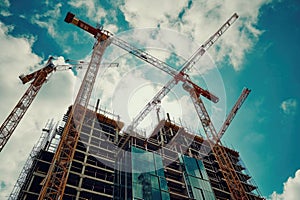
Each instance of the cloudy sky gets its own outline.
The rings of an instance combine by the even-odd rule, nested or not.
[[[220,97],[218,105],[204,100],[218,130],[222,122],[244,87],[252,89],[250,95],[223,137],[223,143],[239,151],[243,160],[265,198],[291,200],[298,199],[300,189],[299,123],[300,82],[298,77],[299,73],[297,60],[300,54],[300,2],[295,0],[254,0],[250,1],[230,0],[219,1],[209,0],[151,0],[118,0],[114,1],[104,0],[69,1],[65,0],[55,4],[50,0],[36,1],[5,0],[0,2],[0,124],[4,121],[28,87],[19,81],[18,76],[41,68],[50,55],[55,56],[58,64],[63,63],[65,59],[87,60],[91,54],[94,41],[93,37],[78,28],[64,22],[64,17],[68,11],[73,12],[77,17],[94,25],[101,24],[104,28],[129,43],[149,52],[178,70],[197,48],[235,12],[239,14],[239,19],[218,41],[190,72],[193,81]],[[68,71],[56,72],[42,88],[0,156],[0,198],[4,199],[9,195],[27,157],[48,119],[60,120],[62,116],[74,99],[84,70],[74,72]],[[122,120],[128,123],[151,98],[171,77],[137,59],[115,46],[110,46],[104,57],[104,63],[115,62],[120,66],[107,68],[96,82],[91,104],[100,98],[102,107],[121,115]],[[195,114],[189,98],[180,87],[176,87],[164,100],[160,112],[163,118],[166,112],[170,113],[171,117],[193,130],[198,129],[199,123],[194,120]],[[156,116],[153,112],[144,127],[152,127]]]

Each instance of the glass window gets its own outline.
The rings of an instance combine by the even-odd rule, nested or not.
[[[191,177],[189,177],[190,181],[191,181],[191,185],[194,187],[200,188],[207,191],[212,191],[212,190],[208,181],[202,180],[197,178]]]
[[[190,157],[184,156],[183,155],[184,165],[185,163],[186,170],[189,176],[190,175],[197,177],[202,178],[200,173],[199,170],[198,166],[196,162],[196,159]]]
[[[159,189],[160,189],[158,179],[158,177],[156,176],[151,175],[151,184],[152,188]]]
[[[207,173],[202,161],[201,160],[197,160],[200,171],[201,171],[202,177],[204,180],[209,180]]]
[[[130,148],[132,148],[132,152],[135,153],[144,153],[144,150],[140,149],[141,148],[137,148],[133,146]]]
[[[179,153],[178,154],[178,159],[180,163],[184,163],[182,157],[184,156]]]
[[[132,182],[138,182],[138,178],[140,175],[140,173],[132,173]]]
[[[156,154],[152,154],[154,155],[155,163],[155,168],[158,176],[164,177],[165,176],[164,173],[164,168],[161,156]]]
[[[133,183],[133,189],[132,187],[133,191],[133,197],[136,198],[143,198],[143,194],[142,185],[137,183]]]
[[[147,200],[156,199],[161,200],[163,197],[163,200],[170,200],[170,195],[169,197],[167,182],[165,178],[164,169],[162,159],[160,155],[145,151],[136,147],[132,147],[131,161],[132,163],[132,183],[133,199],[140,199]]]
[[[134,147],[132,147],[132,153],[133,151],[132,158],[132,168],[133,172],[150,172],[155,173],[155,169],[154,164],[153,154],[149,152],[145,152],[144,150]]]
[[[170,200],[170,196],[168,192],[161,191],[161,196],[162,200]]]
[[[214,194],[211,192],[203,190],[203,194],[205,198],[205,200],[215,200]]]
[[[202,190],[198,188],[195,188],[194,186],[193,190],[193,194],[195,199],[200,200],[207,200],[205,199],[204,198],[202,192]]]
[[[161,190],[168,191],[168,189],[167,182],[165,178],[160,177],[159,179],[160,181],[160,186]]]
[[[160,190],[154,189],[152,189],[152,199],[155,200],[160,200],[161,199],[161,195]]]
[[[201,180],[200,179],[190,176],[189,177],[189,181],[190,179],[191,186],[202,188],[202,184],[201,186],[199,181]]]

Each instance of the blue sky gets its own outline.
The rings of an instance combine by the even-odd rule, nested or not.
[[[89,0],[85,1],[65,1],[55,4],[50,1],[21,1],[5,0],[0,2],[0,37],[1,41],[0,62],[0,124],[6,118],[28,86],[19,83],[18,76],[41,67],[50,54],[59,57],[59,62],[64,64],[64,59],[85,59],[90,55],[94,41],[90,35],[63,21],[67,12],[72,11],[81,19],[93,24],[100,23],[108,30],[131,43],[145,48],[158,57],[180,65],[183,59],[187,59],[196,49],[203,42],[227,19],[235,12],[241,15],[239,19],[213,48],[209,50],[209,61],[213,67],[205,70],[199,66],[192,72],[195,82],[205,83],[209,90],[221,98],[220,106],[210,106],[211,112],[219,109],[226,114],[238,97],[244,86],[253,90],[222,139],[224,143],[240,152],[244,162],[265,197],[283,199],[296,199],[300,191],[300,167],[299,142],[299,114],[300,88],[298,60],[300,53],[300,2],[295,0],[278,1],[264,0],[254,0],[250,2],[241,2],[237,0],[226,0],[221,2],[200,0],[178,1],[176,5],[173,1],[136,1],[132,0],[104,1]],[[9,194],[27,157],[41,130],[50,117],[59,120],[74,98],[79,82],[72,72],[55,73],[43,88],[20,124],[11,140],[0,156],[0,196],[4,197]],[[113,47],[109,50],[111,55],[120,55],[112,58],[121,64],[118,69],[112,69],[97,87],[100,91],[93,96],[104,95],[103,102],[110,109],[117,109],[118,95],[131,95],[133,90],[146,98],[133,98],[129,100],[144,105],[170,77],[164,76],[158,71],[138,61],[124,60],[125,52]],[[191,109],[185,107],[188,98],[181,98],[180,88],[174,89],[179,91],[168,97],[165,107],[166,112],[175,113],[184,118]],[[140,108],[129,108],[129,112],[135,114]],[[146,96],[140,88],[151,90]],[[122,86],[128,89],[127,93],[121,93]],[[173,50],[180,58],[174,58]],[[216,74],[218,80],[209,77]],[[128,67],[134,63],[138,68]],[[222,81],[222,87],[215,82]],[[175,109],[179,104],[180,110]]]

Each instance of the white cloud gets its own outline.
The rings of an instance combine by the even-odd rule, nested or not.
[[[4,16],[5,17],[11,16],[12,14],[13,13],[9,12],[10,3],[9,0],[4,0],[0,2],[0,15]]]
[[[10,7],[10,1],[8,0],[4,0],[2,1],[1,1],[0,5],[6,7]]]
[[[280,107],[285,114],[290,115],[294,115],[296,111],[297,107],[297,100],[292,98],[288,99],[282,102],[280,106]]]
[[[41,89],[39,93],[26,113],[3,150],[0,155],[0,183],[4,183],[6,186],[0,190],[0,199],[7,199],[14,185],[27,157],[34,144],[40,136],[41,130],[50,116],[59,120],[72,102],[74,78],[71,72],[56,72],[46,84]],[[31,36],[17,37],[13,37],[8,33],[14,28],[11,26],[7,26],[0,22],[0,38],[1,48],[6,50],[0,52],[0,113],[0,121],[1,125],[30,85],[22,85],[18,77],[22,73],[27,73],[38,68],[42,67],[41,60],[45,60],[32,52],[32,45],[34,41]]]
[[[224,60],[227,57],[236,70],[239,70],[244,58],[246,52],[252,48],[262,31],[255,27],[258,21],[259,15],[259,9],[264,5],[270,2],[270,0],[256,0],[252,1],[226,0],[221,2],[205,0],[205,1],[178,1],[168,0],[164,1],[156,0],[151,1],[143,0],[139,1],[129,0],[125,0],[125,4],[120,9],[124,12],[125,18],[131,26],[140,28],[155,27],[159,26],[163,28],[168,28],[183,33],[199,42],[203,42],[221,26],[234,12],[238,12],[240,17],[239,22],[235,23],[220,41],[218,41],[214,48],[210,52],[217,63]],[[179,20],[179,15],[182,18]]]
[[[116,24],[118,23],[117,16],[117,11],[113,9],[105,10],[99,1],[95,0],[84,0],[86,1],[78,0],[75,0],[68,2],[68,4],[75,8],[82,10],[90,20],[92,20],[97,23],[98,23],[102,20],[104,21],[105,29],[108,30],[113,33],[117,33],[118,31],[118,27]],[[116,2],[111,2],[112,5]]]
[[[0,16],[1,14],[2,16],[7,17],[12,15],[9,11],[1,10],[0,12]]]
[[[177,20],[178,15],[183,7],[187,4],[187,0],[183,1],[176,1],[176,3],[171,0],[162,1],[156,0],[152,1],[142,0],[138,1],[130,0],[125,0],[125,4],[121,8],[125,15],[126,20],[135,28],[140,28],[155,27],[159,24],[166,25],[175,25],[171,22]]]
[[[282,185],[284,185],[283,192],[282,194],[278,194],[278,193],[274,191],[271,196],[270,196],[272,200],[298,200],[300,196],[300,170],[297,170],[295,174],[295,177],[289,177],[287,181]]]
[[[57,19],[61,14],[61,9],[62,5],[61,3],[57,3],[53,8],[54,9],[50,9],[46,12],[42,14],[36,14],[32,17],[31,22],[35,24],[36,24],[42,28],[48,29],[47,30],[49,34],[50,35],[55,38],[58,34],[57,33],[57,26],[56,28]]]
[[[87,18],[88,17],[95,20],[96,21],[100,20],[100,18],[105,16],[107,14],[104,9],[100,6],[98,6],[95,0],[87,0],[83,1],[79,0],[74,0],[76,1],[70,1],[69,4],[74,7],[77,8],[84,8],[86,11]]]

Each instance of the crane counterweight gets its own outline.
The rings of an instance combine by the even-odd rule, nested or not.
[[[106,30],[102,30],[98,28],[96,28],[76,18],[74,14],[70,12],[68,12],[66,16],[64,21],[68,23],[74,24],[75,25],[88,32],[94,36],[98,41],[102,41],[107,40],[110,36],[111,38],[112,34]]]

